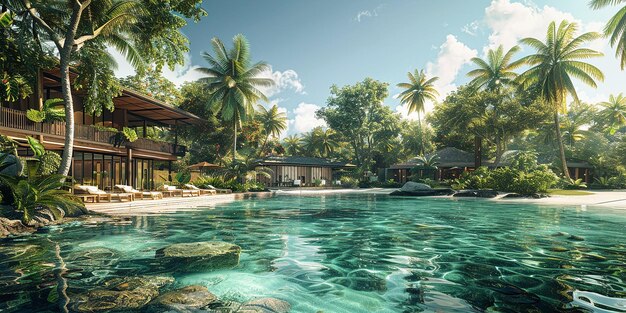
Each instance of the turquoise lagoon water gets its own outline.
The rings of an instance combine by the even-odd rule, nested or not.
[[[236,201],[218,206],[163,215],[130,217],[122,221],[86,225],[77,223],[49,228],[33,236],[0,240],[0,312],[52,312],[57,307],[46,300],[56,284],[54,273],[56,246],[66,264],[69,292],[76,293],[95,287],[111,277],[142,275],[173,275],[175,282],[169,289],[194,284],[204,285],[221,298],[240,302],[259,297],[276,297],[290,302],[294,312],[584,312],[568,306],[573,290],[593,291],[608,296],[626,298],[626,213],[604,209],[583,209],[572,207],[548,207],[477,200],[423,199],[367,195],[283,196]],[[234,269],[185,274],[159,269],[154,260],[155,251],[170,243],[218,240],[239,244],[243,250],[239,266]]]

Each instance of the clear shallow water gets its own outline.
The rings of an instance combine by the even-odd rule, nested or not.
[[[572,207],[555,208],[487,201],[398,198],[369,195],[334,195],[330,196],[287,196],[237,201],[214,208],[175,213],[170,215],[133,217],[122,222],[93,225],[72,224],[50,228],[31,237],[0,240],[0,312],[36,312],[57,310],[46,299],[56,283],[53,272],[57,244],[68,271],[69,291],[77,293],[97,286],[110,277],[141,275],[173,275],[176,280],[172,288],[193,284],[205,285],[219,297],[239,301],[260,297],[275,297],[291,302],[293,312],[582,312],[565,306],[571,299],[571,292],[576,289],[596,292],[609,296],[626,298],[626,212],[589,209],[585,212]],[[193,274],[173,273],[159,269],[154,259],[155,250],[172,243],[207,241],[212,240],[228,241],[242,246],[241,264],[235,269]]]

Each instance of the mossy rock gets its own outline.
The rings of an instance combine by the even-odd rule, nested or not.
[[[159,295],[159,288],[174,281],[172,277],[148,276],[133,277],[115,278],[105,282],[103,288],[91,290],[73,297],[71,303],[72,310],[78,312],[109,312],[135,310],[139,310]]]
[[[157,249],[155,257],[166,267],[180,271],[203,271],[227,268],[231,268],[238,265],[241,248],[236,245],[224,242],[197,242],[195,243],[186,243],[174,244],[158,250]]]
[[[285,313],[289,312],[291,307],[289,303],[285,301],[279,299],[273,298],[262,298],[244,303],[235,313]]]
[[[149,306],[149,312],[189,312],[203,308],[219,300],[215,295],[208,291],[206,287],[197,285],[193,285],[178,289],[162,294],[152,301]]]

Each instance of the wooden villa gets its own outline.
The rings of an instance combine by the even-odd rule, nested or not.
[[[342,162],[337,162],[321,158],[293,156],[271,156],[258,161],[258,165],[269,168],[271,174],[270,178],[258,176],[258,180],[269,187],[287,187],[296,185],[299,186],[313,186],[316,181],[320,181],[322,186],[330,186],[333,180],[337,180],[341,170],[353,168],[356,166]]]
[[[94,185],[105,190],[111,190],[113,185],[120,184],[130,185],[138,189],[149,190],[155,188],[155,182],[168,177],[172,167],[172,162],[185,155],[187,148],[178,144],[177,128],[181,126],[202,123],[202,119],[190,113],[132,90],[124,89],[121,95],[113,99],[115,110],[111,112],[104,110],[101,116],[95,116],[86,112],[83,103],[85,95],[81,90],[73,93],[74,102],[75,136],[71,175],[78,184]],[[39,109],[46,99],[62,98],[59,70],[42,72],[35,94],[29,98],[0,107],[0,133],[22,143],[18,153],[27,156],[30,152],[26,144],[26,136],[36,137],[49,150],[62,153],[65,131],[65,122],[32,122],[26,116],[27,109]],[[171,140],[156,140],[146,138],[147,133],[146,129],[152,125],[169,129],[173,136]],[[124,127],[134,128],[139,137],[135,142],[121,142],[115,138]]]

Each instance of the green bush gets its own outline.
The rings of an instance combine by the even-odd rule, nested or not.
[[[622,174],[621,175],[609,178],[608,181],[608,185],[607,187],[615,189],[625,189],[626,187],[626,175]]]
[[[482,167],[472,172],[464,173],[460,179],[455,180],[451,186],[455,189],[492,189],[505,192],[511,192],[526,195],[530,195],[540,193],[544,193],[558,182],[558,177],[546,166],[537,164],[534,153],[521,153],[512,163],[511,167],[503,167],[492,170]]]
[[[57,172],[60,166],[61,162],[61,156],[54,152],[50,151],[46,151],[42,156],[38,157],[39,161],[40,161],[37,173],[38,175],[43,176],[51,175]]]
[[[264,183],[249,181],[243,184],[238,182],[234,179],[227,179],[223,176],[202,176],[193,181],[193,184],[198,187],[204,189],[208,189],[212,186],[219,189],[230,189],[234,192],[262,191],[266,190]]]
[[[358,186],[359,183],[358,180],[352,177],[348,176],[344,176],[339,179],[342,187],[350,188],[354,188]]]

